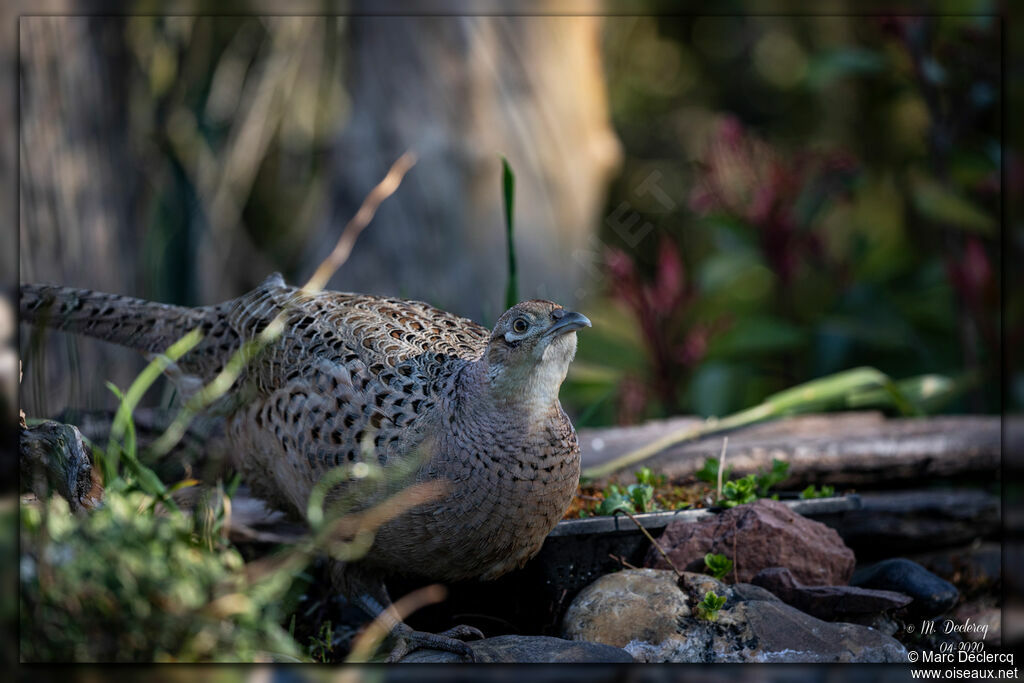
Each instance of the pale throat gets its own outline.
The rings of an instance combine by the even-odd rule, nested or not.
[[[572,339],[557,340],[546,346],[540,359],[532,363],[521,363],[511,367],[489,367],[487,373],[488,392],[493,402],[504,409],[516,411],[530,422],[549,416],[553,410],[557,410],[559,392],[575,352],[575,334]]]

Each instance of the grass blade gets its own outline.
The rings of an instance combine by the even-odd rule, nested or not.
[[[634,465],[668,448],[686,441],[776,418],[822,411],[848,409],[857,397],[869,396],[876,399],[880,394],[904,414],[913,414],[914,406],[904,393],[904,389],[879,370],[869,367],[859,367],[813,380],[769,396],[760,404],[720,419],[709,418],[704,423],[667,434],[652,442],[601,465],[585,469],[580,476],[588,480],[602,478],[628,466]]]
[[[505,309],[510,308],[519,302],[516,257],[514,242],[514,211],[515,177],[506,158],[502,155],[502,181],[506,228],[508,263],[509,269],[505,300]]]
[[[169,347],[166,352],[153,359],[134,380],[126,392],[122,393],[117,387],[108,382],[107,386],[118,398],[119,404],[113,421],[103,463],[104,482],[113,482],[117,480],[121,458],[125,457],[126,465],[147,492],[155,496],[164,496],[165,488],[153,472],[140,463],[138,458],[133,416],[133,412],[148,389],[166,369],[198,344],[203,335],[196,328],[185,335]]]

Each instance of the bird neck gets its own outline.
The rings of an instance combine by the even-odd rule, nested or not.
[[[496,366],[489,363],[485,356],[467,366],[462,379],[467,383],[465,395],[471,395],[475,404],[485,409],[497,410],[510,415],[518,415],[532,423],[546,416],[560,414],[559,390],[567,371],[567,363],[545,360],[527,367]]]

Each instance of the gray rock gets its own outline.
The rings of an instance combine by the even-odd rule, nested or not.
[[[784,602],[806,613],[826,621],[849,621],[853,618],[858,620],[901,608],[911,603],[912,599],[904,594],[890,591],[869,589],[843,585],[839,586],[805,586],[795,579],[789,569],[782,567],[764,569],[753,578],[753,583],[768,590]]]
[[[733,584],[731,586],[733,594],[737,600],[746,601],[762,601],[779,602],[780,598],[770,591],[758,585],[743,583]]]
[[[805,518],[778,501],[760,499],[752,503],[738,506],[713,517],[696,522],[674,522],[668,525],[658,542],[679,570],[695,572],[703,571],[705,553],[722,553],[734,562],[737,582],[749,582],[760,570],[771,567],[788,567],[799,581],[807,585],[839,585],[847,583],[855,567],[854,553],[845,546],[837,532],[821,523]],[[669,565],[655,548],[650,548],[645,564],[652,568],[668,569]]]
[[[623,649],[600,643],[565,640],[546,636],[525,636],[505,635],[469,642],[478,663],[630,663],[634,661],[631,655]],[[414,651],[402,659],[400,663],[459,663],[464,661],[459,655],[444,651],[424,649]]]
[[[625,647],[630,641],[638,639],[650,642],[660,642],[676,633],[678,621],[690,615],[690,608],[686,596],[678,588],[676,575],[670,571],[651,569],[639,569],[618,572],[604,576],[583,590],[571,603],[563,619],[564,629],[564,635],[571,639],[604,643],[618,647]]]
[[[894,636],[899,630],[899,624],[894,617],[887,613],[859,618],[853,617],[849,618],[849,623],[858,623],[869,627],[888,636]]]
[[[859,570],[854,575],[850,583],[855,586],[900,592],[913,598],[913,603],[908,607],[908,611],[912,616],[926,618],[935,617],[946,612],[955,605],[959,597],[959,593],[956,587],[932,573],[920,565],[904,558],[893,558]]]
[[[52,421],[46,421],[30,426],[21,425],[19,429],[19,451],[22,488],[30,490],[39,498],[44,500],[52,490],[67,501],[71,510],[76,511],[97,506],[102,493],[98,477],[94,474],[91,461],[80,432],[75,426]]]
[[[589,586],[570,605],[563,623],[563,634],[570,639],[605,643],[622,647],[641,662],[906,662],[906,651],[897,640],[864,626],[821,621],[782,602],[763,589],[743,584],[728,586],[706,575],[684,572],[679,580],[672,571],[640,569],[606,575]],[[699,617],[696,606],[710,590],[727,599],[714,621]]]

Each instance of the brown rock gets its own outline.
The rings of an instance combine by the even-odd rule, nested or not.
[[[847,583],[853,572],[855,561],[854,554],[843,542],[837,532],[823,524],[798,515],[781,503],[767,499],[760,499],[752,503],[735,507],[711,518],[696,522],[676,522],[668,525],[658,542],[680,571],[700,572],[704,570],[704,555],[710,552],[723,554],[733,560],[735,572],[730,572],[726,578],[731,581],[750,582],[760,570],[772,567],[787,567],[800,583],[807,585],[841,585]],[[650,548],[645,563],[649,567],[666,569],[670,566],[655,548]]]

